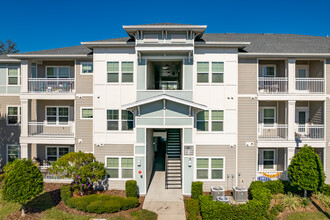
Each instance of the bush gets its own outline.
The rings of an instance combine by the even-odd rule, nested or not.
[[[186,209],[189,214],[189,215],[198,216],[200,211],[199,208],[199,204],[198,200],[192,199],[187,199],[186,202]]]
[[[68,200],[72,197],[72,193],[70,185],[64,185],[60,187],[60,192],[61,198],[64,203],[65,204],[67,205]]]
[[[274,181],[268,181],[264,183],[264,186],[270,190],[272,195],[279,194],[279,193],[283,194],[284,192],[284,186],[281,180],[278,180]]]
[[[203,182],[198,181],[196,182],[192,182],[191,193],[192,200],[193,199],[199,199],[199,196],[203,195]]]
[[[322,193],[328,196],[330,196],[330,185],[328,184],[326,184],[323,186]]]
[[[327,195],[319,192],[317,194],[316,192],[316,197],[319,201],[320,199],[320,202],[328,208],[329,206],[330,208],[330,196]]]
[[[138,191],[137,184],[136,180],[128,180],[127,182],[126,180],[125,187],[126,193],[126,197],[138,197]]]
[[[277,216],[279,213],[284,211],[284,207],[279,204],[275,205],[274,206],[271,210],[269,214],[268,219],[276,220],[277,218]]]
[[[44,185],[43,184],[43,176],[38,168],[33,164],[31,160],[24,159],[20,160],[16,159],[16,160],[9,164],[4,167],[5,172],[4,177],[2,188],[2,198],[6,201],[20,203],[22,207],[22,216],[26,215],[25,214],[25,205],[27,201],[40,194],[43,190]]]
[[[67,201],[68,205],[72,208],[75,208],[79,210],[84,211],[91,213],[95,213],[99,214],[104,213],[112,213],[117,212],[121,210],[125,210],[133,208],[138,206],[139,202],[137,198],[132,197],[128,198],[124,198],[119,196],[112,196],[106,195],[95,194],[91,195],[88,195],[83,197],[71,198]]]
[[[310,205],[311,201],[309,198],[304,198],[302,201],[302,205],[306,207],[309,205]]]
[[[297,195],[293,195],[292,193],[288,193],[288,195],[287,195],[282,198],[281,205],[285,207],[287,207],[291,210],[296,210],[298,208],[302,207],[303,205],[302,201],[304,200],[299,196]]]

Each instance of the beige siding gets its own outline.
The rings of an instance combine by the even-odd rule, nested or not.
[[[36,154],[37,158],[41,161],[41,165],[45,165],[43,163],[45,159],[46,161],[46,147],[55,147],[59,146],[70,147],[70,152],[74,152],[74,146],[66,145],[59,145],[43,144],[37,144],[36,147]]]
[[[76,101],[76,110],[75,108],[76,116],[76,149],[77,151],[88,152],[92,152],[93,150],[93,120],[89,119],[81,119],[81,107],[92,107],[93,105],[93,97],[89,96],[83,96],[85,97],[77,98]],[[78,139],[82,139],[82,143],[78,143]]]
[[[314,78],[322,78],[323,76],[324,65],[323,61],[313,60],[315,61],[309,61],[309,77]]]
[[[70,108],[69,117],[69,121],[74,121],[74,110],[73,112],[74,106],[74,101],[68,100],[37,100],[37,121],[40,122],[44,122],[42,121],[46,120],[46,106],[69,106]]]
[[[6,154],[6,145],[9,144],[19,144],[20,130],[20,126],[8,126],[6,125],[7,115],[7,106],[14,105],[16,106],[21,104],[19,96],[0,96],[0,156],[2,159],[0,166],[4,166],[7,161]]]
[[[285,167],[284,165],[285,163],[285,150],[287,149],[282,148],[278,148],[277,151],[277,170],[280,171],[284,171]]]
[[[197,145],[196,148],[196,157],[224,157],[225,159],[225,164],[224,181],[215,181],[217,182],[211,181],[203,181],[203,190],[206,191],[210,191],[210,187],[214,185],[219,185],[219,184],[224,187],[228,190],[232,189],[233,185],[236,185],[236,148],[233,148],[228,145],[219,145],[215,146],[201,145]],[[227,175],[229,175],[229,179],[228,180]],[[234,176],[234,178],[231,177]]]
[[[259,107],[276,107],[277,122],[280,124],[286,124],[286,116],[287,114],[285,110],[285,105],[286,105],[284,101],[260,101],[259,103]]]
[[[259,60],[259,76],[263,76],[260,74],[264,73],[262,71],[262,65],[267,65],[271,64],[276,66],[276,77],[284,77],[286,76],[285,72],[285,61],[283,60]]]
[[[105,157],[108,156],[134,156],[134,145],[120,144],[105,144],[105,145],[101,147],[99,146],[94,146],[94,154],[97,160],[104,163],[105,161]]]
[[[257,59],[239,59],[238,62],[238,93],[241,94],[256,94],[257,92],[257,84],[258,66]]]
[[[323,124],[324,120],[323,115],[324,115],[323,110],[323,102],[311,102],[309,103],[310,107],[310,119],[311,123],[316,124]]]
[[[251,182],[256,179],[257,159],[257,124],[258,120],[257,115],[257,100],[246,97],[240,97],[238,100],[238,171],[240,174],[239,185],[244,186],[249,186]],[[254,146],[246,146],[246,142],[254,142]]]
[[[327,184],[330,184],[330,148],[327,143],[325,150],[326,151],[325,154],[326,157],[325,162],[326,162],[325,167],[326,181]],[[327,132],[326,133],[326,143],[330,142],[330,113],[330,101],[329,98],[326,102],[326,113],[327,111],[326,120],[326,131],[329,131]]]
[[[326,61],[326,90],[327,94],[330,94],[330,61],[328,58]]]
[[[93,62],[92,60],[88,61],[89,60],[85,61],[79,60],[81,61],[76,61],[76,92],[79,94],[92,94],[93,92],[93,75],[82,75],[81,72],[81,62]]]

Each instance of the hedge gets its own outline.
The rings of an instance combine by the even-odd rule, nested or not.
[[[69,185],[61,186],[61,197],[64,203],[71,208],[75,208],[79,210],[91,213],[95,213],[99,214],[104,213],[110,213],[117,212],[121,210],[125,210],[137,207],[139,203],[138,199],[133,197],[127,198],[122,197],[118,196],[112,196],[101,194],[94,194],[81,197],[75,197],[77,198],[72,197],[72,193],[71,189]]]
[[[271,190],[267,188],[261,181],[252,182],[249,189],[250,201],[245,204],[238,205],[236,206],[220,202],[213,201],[211,196],[199,196],[200,207],[200,211],[203,219],[209,220],[218,219],[268,219],[268,210],[270,206],[271,194]],[[275,187],[271,184],[268,184],[272,186],[271,188],[276,190],[282,187]],[[280,184],[276,183],[274,184]]]
[[[188,217],[186,218],[190,220],[197,219],[198,219],[198,216],[200,212],[199,208],[199,204],[198,200],[194,199],[190,198],[192,199],[189,199],[185,200],[186,204],[186,210],[188,213]]]
[[[198,199],[199,197],[199,196],[203,195],[203,182],[197,181],[196,182],[192,182],[191,191],[191,198],[194,199]]]
[[[125,185],[126,197],[133,197],[137,198],[138,196],[138,191],[137,184],[136,180],[130,180],[126,181]]]
[[[325,195],[330,196],[330,185],[328,184],[324,184],[322,191]]]

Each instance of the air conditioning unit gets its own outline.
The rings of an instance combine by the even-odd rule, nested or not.
[[[221,197],[225,196],[225,192],[224,187],[220,186],[211,186],[211,194],[213,198],[214,201],[218,200],[217,199],[217,197],[221,196]]]
[[[248,201],[248,192],[247,187],[244,187],[236,186],[234,187],[233,188],[233,197],[236,202],[244,202]]]
[[[218,196],[217,198],[216,196],[216,201],[221,202],[223,202],[229,204],[229,197],[225,196]]]

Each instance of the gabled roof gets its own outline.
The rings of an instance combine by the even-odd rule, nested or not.
[[[165,94],[161,94],[163,95],[160,95],[145,99],[141,100],[128,104],[122,106],[122,109],[130,109],[135,108],[139,106],[154,102],[162,100],[166,100],[189,106],[194,108],[203,110],[207,110],[207,107],[204,105],[200,104],[187,100],[179,98]]]
[[[197,25],[186,24],[176,23],[172,23],[165,22],[161,23],[157,23],[147,24],[135,25],[138,26],[181,26],[179,25],[183,26],[187,26],[185,25],[191,26],[195,26]]]
[[[13,62],[20,62],[20,60],[15,59],[11,58],[6,55],[0,55],[0,62],[3,62],[1,63],[6,62],[7,63],[8,62],[12,63]]]

